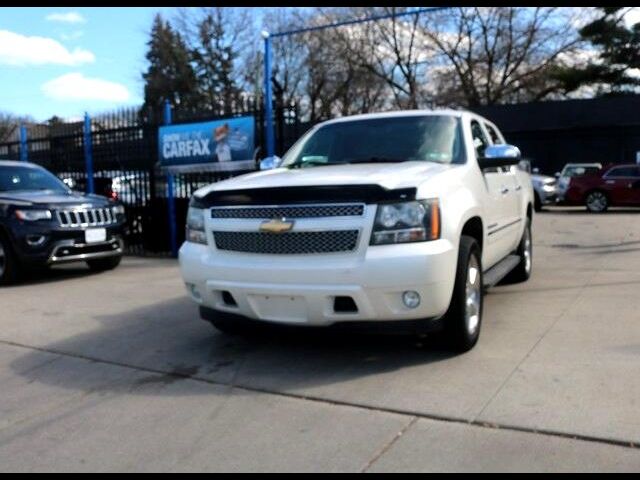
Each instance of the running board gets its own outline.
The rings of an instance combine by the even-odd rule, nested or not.
[[[521,259],[519,255],[510,255],[506,257],[483,274],[483,280],[484,288],[488,288],[496,285],[520,263]]]

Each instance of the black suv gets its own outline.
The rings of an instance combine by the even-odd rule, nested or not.
[[[91,269],[99,271],[113,269],[120,263],[124,248],[123,237],[125,221],[124,206],[99,195],[87,195],[71,190],[54,175],[39,166],[25,162],[0,161],[0,285],[13,282],[23,268],[42,266],[78,261],[85,261]]]

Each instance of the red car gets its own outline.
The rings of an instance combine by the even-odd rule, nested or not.
[[[564,199],[566,205],[585,205],[590,212],[603,212],[612,206],[640,206],[640,165],[627,164],[625,165],[613,165],[607,166],[596,172],[582,176],[571,178]]]

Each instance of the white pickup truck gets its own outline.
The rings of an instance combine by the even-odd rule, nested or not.
[[[192,299],[200,305],[200,315],[222,331],[235,331],[257,321],[304,326],[330,326],[365,322],[422,332],[440,330],[451,347],[459,352],[471,349],[478,340],[482,321],[484,289],[508,276],[511,281],[527,281],[532,269],[531,227],[534,198],[529,174],[515,167],[521,157],[518,148],[506,144],[497,126],[471,112],[452,110],[425,111],[414,110],[339,118],[314,126],[280,159],[269,159],[260,166],[266,170],[222,181],[196,191],[191,201],[187,222],[187,240],[181,247],[179,257],[182,275]]]

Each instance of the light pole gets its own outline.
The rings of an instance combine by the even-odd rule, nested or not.
[[[271,157],[274,156],[274,143],[275,145],[273,122],[272,97],[272,89],[271,78],[272,74],[271,69],[271,37],[268,31],[265,30],[261,32],[264,40],[264,84],[265,106],[265,129],[266,151],[267,157]]]

